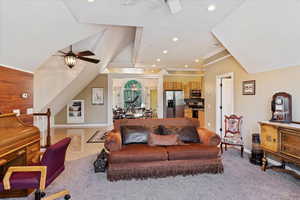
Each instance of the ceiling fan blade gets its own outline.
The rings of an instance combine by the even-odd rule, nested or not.
[[[90,51],[83,51],[79,52],[75,55],[80,56],[91,56],[96,55],[92,52]]]
[[[62,51],[57,51],[65,55],[68,54]]]
[[[89,58],[85,57],[77,56],[78,59],[89,62],[94,63],[96,64],[100,62],[101,61],[97,59]]]

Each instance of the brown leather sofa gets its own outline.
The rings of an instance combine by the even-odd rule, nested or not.
[[[109,181],[114,181],[126,179],[139,179],[154,178],[181,175],[192,175],[202,173],[223,173],[223,165],[220,157],[219,150],[217,146],[220,142],[220,137],[216,134],[204,128],[199,128],[199,121],[194,119],[182,118],[174,118],[172,119],[130,119],[116,120],[114,123],[114,129],[108,135],[105,142],[105,147],[109,152],[107,177]],[[186,145],[166,146],[149,146],[146,144],[136,144],[122,145],[122,139],[120,131],[120,126],[160,126],[158,125],[173,126],[193,126],[197,127],[197,131],[200,139],[200,143],[191,143]]]

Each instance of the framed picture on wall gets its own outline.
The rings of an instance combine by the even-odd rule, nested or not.
[[[92,105],[103,105],[104,103],[104,88],[92,88]]]
[[[242,86],[243,95],[255,95],[256,91],[256,85],[255,80],[251,80],[247,81],[243,81]]]
[[[84,123],[84,100],[73,100],[68,104],[67,109],[67,122],[70,123]]]

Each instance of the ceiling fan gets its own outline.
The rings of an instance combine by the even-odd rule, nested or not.
[[[84,56],[92,56],[96,55],[92,52],[87,50],[86,51],[82,51],[77,53],[74,53],[72,50],[72,44],[70,47],[70,51],[66,53],[67,52],[59,51],[57,51],[63,54],[64,55],[59,55],[65,58],[64,59],[65,63],[69,68],[73,68],[76,64],[78,58],[79,59],[88,62],[96,64],[100,62],[100,61],[101,60],[87,57]]]

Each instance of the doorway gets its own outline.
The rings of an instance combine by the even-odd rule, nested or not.
[[[234,113],[234,76],[233,72],[231,73],[227,73],[216,77],[216,133],[217,133],[222,137],[224,133],[225,124],[224,123],[225,115],[230,115]]]

